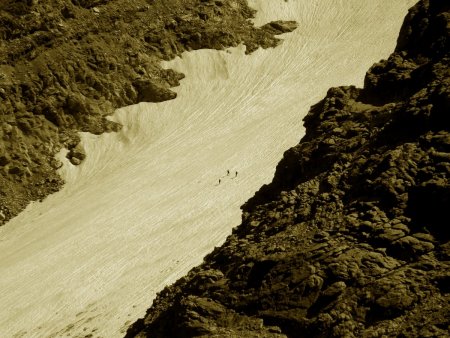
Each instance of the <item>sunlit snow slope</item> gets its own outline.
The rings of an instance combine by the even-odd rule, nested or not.
[[[330,86],[355,84],[361,87],[364,74],[370,65],[392,52],[404,15],[415,0],[252,0],[251,5],[259,10],[257,25],[274,19],[295,20],[300,24],[296,32],[283,36],[285,42],[275,49],[261,50],[245,57],[243,47],[220,52],[207,50],[189,53],[165,65],[186,73],[187,77],[176,90],[179,94],[177,100],[156,104],[140,104],[117,111],[113,118],[125,126],[120,133],[97,136],[83,134],[82,138],[88,154],[86,161],[78,168],[66,162],[61,172],[68,181],[63,190],[30,207],[0,230],[0,337],[56,337],[69,336],[120,337],[127,323],[143,315],[155,293],[184,274],[215,246],[219,245],[240,221],[240,206],[263,184],[269,182],[284,151],[298,142],[302,131],[302,119],[311,105],[323,97]]]

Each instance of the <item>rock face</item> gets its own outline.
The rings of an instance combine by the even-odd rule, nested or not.
[[[15,215],[32,200],[39,200],[59,189],[63,182],[55,171],[62,165],[53,157],[63,146],[69,149],[68,156],[73,165],[79,164],[87,154],[82,154],[75,148],[79,142],[78,130],[98,134],[117,130],[121,127],[105,118],[117,108],[143,101],[158,102],[175,98],[175,93],[170,90],[184,75],[159,67],[159,61],[180,55],[183,51],[204,48],[220,49],[244,43],[249,53],[260,47],[273,47],[280,41],[273,36],[294,29],[296,24],[279,22],[271,26],[255,28],[250,21],[255,13],[244,0],[133,0],[64,1],[60,0],[20,1],[0,1],[0,211],[5,216],[0,219],[0,225]]]
[[[186,276],[160,292],[145,316],[129,328],[127,337],[192,337],[196,336],[241,337],[448,337],[450,329],[450,232],[447,213],[450,201],[450,2],[437,0],[423,0],[411,9],[403,24],[396,51],[387,59],[375,65],[367,72],[364,89],[344,87],[330,89],[324,99],[312,107],[305,119],[306,135],[297,146],[287,151],[278,166],[272,183],[263,187],[243,207],[242,224],[236,228],[223,245],[207,256],[201,266],[195,268]]]

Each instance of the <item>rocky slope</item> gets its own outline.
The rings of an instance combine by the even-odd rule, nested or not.
[[[172,99],[176,96],[169,88],[177,85],[183,74],[160,68],[159,63],[162,59],[169,59],[187,50],[206,48],[219,49],[244,43],[249,53],[259,47],[274,47],[279,41],[274,35],[294,30],[294,22],[275,22],[256,29],[249,20],[255,15],[244,0],[99,0],[93,1],[75,0],[69,1],[31,0],[9,1],[0,2],[0,226],[15,215],[32,200],[39,200],[59,189],[63,182],[56,171],[62,164],[53,157],[63,146],[69,149],[68,157],[75,166],[87,156],[79,145],[78,130],[97,134],[118,130],[120,126],[104,118],[119,107],[143,101],[156,102]]]
[[[305,119],[306,135],[297,146],[287,151],[278,166],[272,183],[263,187],[243,207],[242,224],[236,228],[223,245],[207,256],[201,266],[195,268],[186,276],[160,292],[145,316],[129,328],[127,337],[191,337],[195,336],[242,337],[450,337],[450,234],[447,210],[450,206],[450,3],[439,0],[422,0],[407,14],[395,52],[387,59],[375,65],[367,72],[364,89],[349,87],[332,88],[321,102],[312,107]]]

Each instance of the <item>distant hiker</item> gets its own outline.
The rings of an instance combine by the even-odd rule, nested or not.
[[[238,171],[235,172],[235,177],[237,177],[238,173]]]
[[[230,170],[227,170],[227,176],[229,176],[230,172]]]
[[[219,179],[218,182],[219,186],[221,182],[221,179]]]

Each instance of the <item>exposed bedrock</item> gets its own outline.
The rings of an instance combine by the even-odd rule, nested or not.
[[[126,337],[192,337],[196,336],[241,337],[448,337],[450,330],[450,235],[448,211],[450,207],[450,5],[449,1],[423,0],[411,9],[402,27],[396,50],[388,59],[374,65],[367,73],[364,88],[344,87],[330,89],[324,99],[312,107],[305,119],[306,134],[299,144],[287,151],[278,166],[272,183],[263,187],[243,207],[242,224],[236,228],[223,245],[207,256],[201,266],[195,268],[186,276],[159,293],[145,317],[131,326]]]
[[[169,88],[178,85],[184,74],[160,68],[159,61],[170,59],[188,50],[207,48],[221,49],[243,43],[249,53],[260,47],[274,47],[281,41],[274,36],[295,29],[295,22],[276,22],[260,28],[254,27],[250,20],[255,11],[248,7],[245,0],[170,0],[48,1],[7,1],[0,2],[0,216],[0,225],[18,213],[32,200],[40,200],[59,189],[63,183],[56,171],[62,164],[53,157],[63,146],[69,149],[68,157],[73,165],[79,164],[87,154],[81,155],[76,148],[79,142],[78,131],[97,133],[117,131],[121,127],[105,118],[116,108],[144,101],[158,102],[175,98],[176,94]]]

